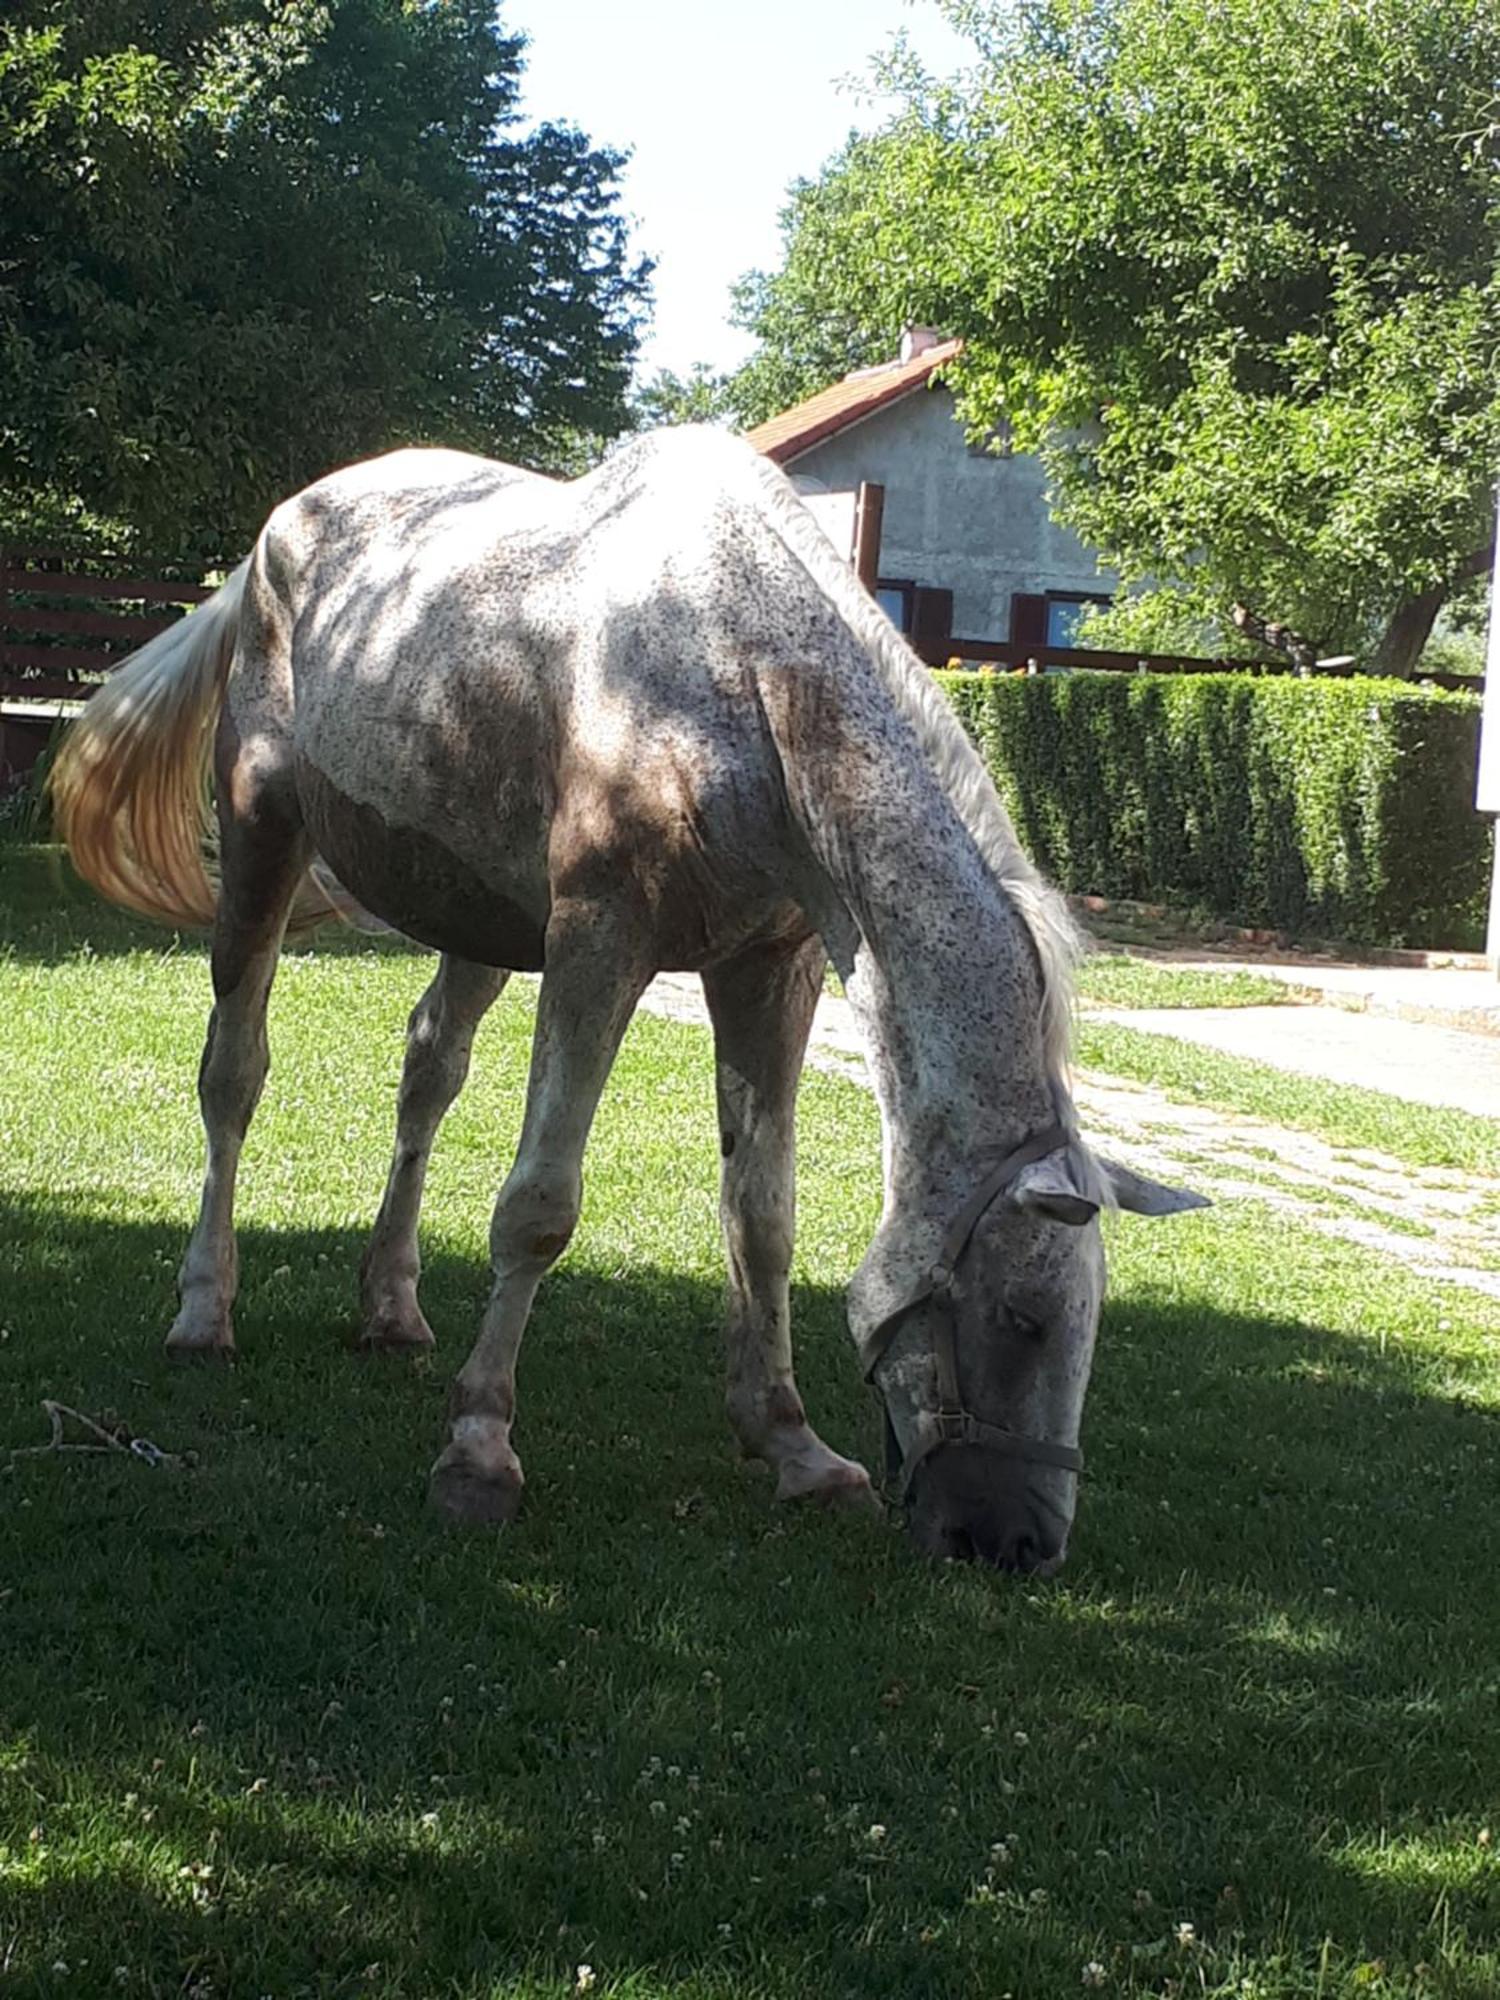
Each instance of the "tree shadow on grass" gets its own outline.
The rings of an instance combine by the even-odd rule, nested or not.
[[[1088,1429],[1092,1471],[1070,1570],[1047,1586],[924,1564],[878,1525],[773,1510],[765,1480],[733,1463],[719,1407],[716,1286],[666,1270],[564,1264],[543,1289],[523,1363],[520,1444],[531,1481],[524,1517],[505,1537],[452,1535],[422,1511],[421,1482],[486,1283],[479,1264],[445,1249],[430,1257],[423,1294],[446,1347],[433,1366],[356,1360],[340,1348],[361,1241],[353,1231],[246,1232],[238,1367],[174,1369],[160,1354],[179,1232],[23,1198],[0,1205],[4,1444],[38,1439],[41,1395],[120,1414],[196,1467],[172,1473],[117,1459],[21,1459],[0,1481],[0,1795],[12,1867],[0,1929],[15,1992],[477,1994],[565,1991],[584,1961],[639,1995],[1071,1993],[1094,1960],[1122,1992],[1240,1966],[1270,1994],[1322,1991],[1379,1993],[1376,1958],[1398,1979],[1451,1941],[1438,1992],[1492,1994],[1497,1891],[1473,1834],[1494,1810],[1497,1696],[1487,1584],[1500,1553],[1492,1418],[1421,1391],[1411,1367],[1334,1331],[1131,1301],[1128,1337],[1109,1329]],[[803,1391],[833,1442],[874,1448],[834,1291],[804,1286],[796,1298]]]
[[[142,952],[208,956],[208,932],[177,931],[107,903],[77,875],[62,846],[0,841],[0,880],[5,888],[0,904],[0,956],[21,964],[56,964],[81,957],[110,958]],[[314,931],[289,941],[285,950],[342,956],[360,952],[431,956],[427,949],[393,933],[370,933],[332,918]],[[205,1011],[208,1003],[205,975]]]

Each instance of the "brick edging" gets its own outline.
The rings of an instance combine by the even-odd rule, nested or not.
[[[1089,895],[1068,895],[1067,901],[1071,909],[1086,914],[1116,913],[1128,919],[1181,926],[1183,944],[1196,943],[1208,949],[1225,944],[1374,966],[1479,971],[1488,970],[1488,961],[1483,954],[1448,950],[1418,950],[1359,946],[1296,935],[1282,930],[1238,926],[1213,920],[1196,924],[1171,907]]]

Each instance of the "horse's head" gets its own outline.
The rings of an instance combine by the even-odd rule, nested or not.
[[[1104,1286],[1104,1254],[1097,1218],[1102,1203],[1156,1216],[1206,1204],[1203,1198],[1095,1161],[1056,1126],[1015,1149],[983,1175],[935,1241],[931,1222],[915,1234],[900,1225],[882,1232],[851,1289],[851,1315],[869,1373],[885,1401],[892,1469],[917,1543],[933,1556],[977,1558],[1006,1570],[1051,1574],[1064,1560],[1082,1463],[1077,1444]]]

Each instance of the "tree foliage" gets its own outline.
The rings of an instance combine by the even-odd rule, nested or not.
[[[722,423],[730,413],[726,403],[727,378],[706,363],[696,362],[685,376],[663,366],[636,389],[631,400],[633,422],[640,431],[685,424]]]
[[[1385,664],[1406,665],[1437,608],[1489,542],[1500,439],[1500,287],[1496,275],[1500,9],[1484,0],[1023,0],[1019,6],[948,0],[946,12],[974,38],[976,67],[952,88],[914,78],[904,113],[886,132],[851,143],[818,183],[793,191],[784,269],[749,282],[741,296],[765,346],[747,376],[749,398],[772,379],[806,388],[838,371],[833,352],[888,352],[903,322],[935,323],[968,343],[952,381],[976,435],[1008,418],[1016,443],[1045,453],[1063,517],[1129,578],[1175,587],[1190,614],[1228,623],[1235,603],[1301,631],[1326,650],[1368,650],[1386,633]]]
[[[904,158],[895,134],[871,140],[852,137],[819,180],[795,182],[780,217],[786,257],[776,273],[749,271],[734,289],[731,319],[758,340],[755,352],[725,383],[725,398],[736,419],[748,429],[858,369],[891,358],[903,321],[894,271],[883,266],[873,248],[887,214],[904,214]]]
[[[240,547],[273,501],[333,465],[400,441],[452,442],[545,467],[576,432],[620,429],[647,273],[629,262],[614,188],[619,159],[558,124],[516,136],[522,42],[499,31],[489,0],[17,0],[0,25],[0,533],[91,527],[164,554]]]

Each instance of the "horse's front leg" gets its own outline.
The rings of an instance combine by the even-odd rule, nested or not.
[[[746,1455],[765,1459],[777,1475],[776,1497],[873,1505],[872,1487],[863,1467],[829,1449],[809,1426],[793,1375],[788,1281],[794,1236],[794,1137],[796,1089],[826,961],[821,941],[815,937],[798,947],[757,947],[704,974],[703,984],[715,1031],[722,1173],[721,1214],[728,1263],[727,1404],[729,1419]]]
[[[571,1238],[581,1209],[581,1160],[597,1104],[625,1029],[653,970],[644,934],[610,906],[575,900],[555,901],[548,924],[525,1113],[517,1157],[497,1200],[490,1237],[494,1283],[476,1343],[454,1384],[449,1403],[450,1441],[432,1468],[430,1493],[433,1504],[456,1521],[483,1523],[510,1519],[519,1503],[524,1477],[511,1441],[518,1351],[538,1285]]]
[[[504,988],[510,973],[444,954],[434,978],[411,1013],[399,1100],[395,1150],[385,1191],[361,1269],[362,1326],[359,1347],[415,1350],[432,1346],[434,1338],[417,1301],[420,1266],[417,1227],[428,1162],[437,1129],[465,1081],[477,1026]]]

